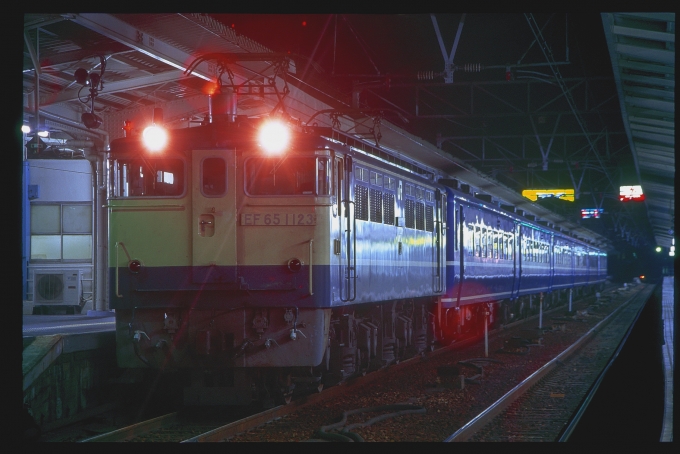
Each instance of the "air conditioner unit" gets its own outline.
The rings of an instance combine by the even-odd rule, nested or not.
[[[42,303],[48,303],[77,305],[80,303],[81,289],[81,274],[80,270],[36,270],[34,273],[34,287],[33,298],[35,304]]]

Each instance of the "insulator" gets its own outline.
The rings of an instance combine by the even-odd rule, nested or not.
[[[465,64],[463,68],[465,72],[480,72],[483,66],[479,63],[467,63],[469,64]]]
[[[417,74],[417,79],[420,80],[432,80],[439,74],[437,74],[433,71],[419,71]]]

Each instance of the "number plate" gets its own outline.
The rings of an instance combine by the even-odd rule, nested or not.
[[[268,226],[285,226],[300,225],[304,226],[311,225],[316,225],[316,214],[310,213],[268,213],[264,214],[260,213],[243,213],[241,216],[241,225]]]

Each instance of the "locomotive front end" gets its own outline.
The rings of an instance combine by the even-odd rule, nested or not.
[[[329,299],[329,218],[331,210],[330,151],[317,147],[301,133],[291,135],[285,127],[278,132],[288,133],[289,147],[271,148],[278,143],[272,136],[258,137],[260,122],[246,120],[212,123],[200,127],[169,131],[165,147],[151,151],[138,136],[112,141],[109,163],[109,267],[111,307],[116,311],[117,358],[120,367],[183,371],[192,376],[193,400],[201,401],[206,394],[195,390],[210,382],[226,388],[241,384],[243,389],[258,388],[268,395],[292,391],[292,377],[313,375],[313,368],[320,365],[327,351],[331,309],[323,306]]]

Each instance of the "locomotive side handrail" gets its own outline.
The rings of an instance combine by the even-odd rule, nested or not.
[[[443,291],[444,283],[442,277],[442,241],[442,231],[443,225],[441,205],[442,203],[442,194],[437,188],[436,195],[436,207],[435,211],[436,215],[435,225],[436,225],[434,238],[435,240],[435,245],[434,252],[436,255],[436,272],[434,276],[435,284],[432,289],[436,293],[440,293]]]
[[[128,258],[128,263],[131,259],[130,256],[128,252],[123,243],[124,242],[116,242],[115,246],[116,250],[116,287],[115,285],[116,291],[116,296],[120,298],[124,297],[119,292],[119,245],[122,247],[125,253]]]
[[[124,212],[128,211],[132,212],[147,211],[185,211],[186,207],[183,205],[172,205],[161,204],[157,205],[144,205],[140,206],[134,205],[103,205],[102,207],[107,209],[113,212]]]
[[[354,214],[354,209],[350,209],[350,205],[354,205],[356,202],[349,200],[344,200],[341,202],[345,204],[345,209],[348,214],[347,227],[345,235],[347,255],[347,272],[346,283],[347,299],[343,299],[341,294],[340,298],[342,302],[354,301],[356,298],[356,277],[357,273],[356,266],[356,217]],[[354,279],[353,296],[350,298],[350,292],[352,288],[351,283],[352,277],[350,272],[354,269]],[[352,222],[352,229],[349,228],[349,223]],[[352,260],[352,265],[350,265],[350,260]]]
[[[310,239],[309,242],[309,290],[310,296],[313,295],[313,243],[314,239]]]
[[[274,207],[278,208],[283,207],[323,207],[325,206],[330,207],[334,205],[333,203],[310,203],[288,204],[279,204],[263,203],[259,204],[255,203],[245,203],[241,206],[248,207]],[[317,197],[328,197],[326,196],[314,196]]]

